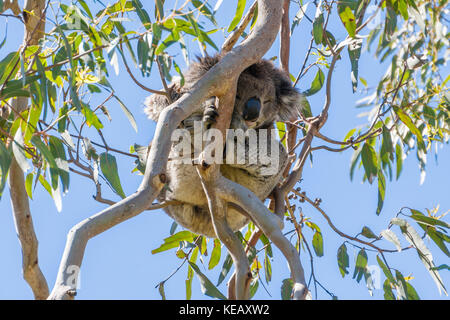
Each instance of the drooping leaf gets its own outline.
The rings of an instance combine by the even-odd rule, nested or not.
[[[386,265],[380,258],[377,254],[377,260],[378,264],[382,270],[386,277],[388,281],[392,282],[390,283],[395,283],[395,280],[390,270]]]
[[[235,15],[227,30],[227,32],[230,32],[237,26],[241,19],[243,15],[243,13],[245,9],[246,4],[246,0],[238,0]]]
[[[341,20],[350,37],[355,37],[356,25],[356,19],[350,7],[344,3],[342,4],[338,4],[338,13]]]
[[[229,253],[226,257],[224,262],[222,268],[221,272],[219,276],[217,286],[219,286],[225,278],[229,272],[233,263],[233,261],[230,254]]]
[[[324,17],[323,13],[317,14],[313,22],[313,34],[314,40],[316,44],[321,44],[323,41],[324,34],[323,30],[324,24]]]
[[[391,218],[391,223],[399,226],[402,233],[407,241],[416,249],[420,259],[429,272],[431,276],[435,282],[440,293],[442,289],[446,295],[447,293],[445,287],[438,271],[434,269],[435,266],[431,252],[426,246],[423,240],[417,232],[406,220],[399,218]]]
[[[162,245],[156,249],[152,250],[151,253],[154,254],[168,250],[179,246],[179,243],[183,241],[193,242],[195,238],[195,234],[189,231],[185,230],[186,231],[181,231],[174,234],[164,239],[164,241]]]
[[[374,175],[375,176],[377,176],[378,170],[378,166],[376,153],[372,146],[368,143],[366,142],[363,146],[361,153],[361,157],[363,166],[365,170],[366,176],[370,184],[371,183],[372,183]]]
[[[365,273],[365,272],[367,265],[368,258],[364,248],[359,251],[356,261],[353,275],[353,279],[357,278],[355,279],[358,283],[362,277]]]
[[[199,278],[200,282],[201,288],[202,293],[206,295],[211,297],[216,298],[223,300],[227,299],[207,277],[200,270],[198,266],[194,263],[190,261],[188,261],[189,264],[195,272]]]
[[[309,2],[301,6],[300,7],[293,20],[291,27],[291,34],[292,34],[294,30],[300,23],[304,17],[305,14],[308,6],[309,4]]]
[[[364,226],[361,232],[361,234],[367,238],[371,239],[375,239],[378,238],[370,228],[366,226]]]
[[[219,263],[221,255],[221,244],[219,240],[218,239],[214,239],[214,245],[210,258],[208,268],[210,270],[212,269]]]
[[[322,233],[320,232],[315,232],[313,238],[312,242],[313,248],[317,256],[319,257],[323,256],[323,240]]]
[[[377,206],[376,213],[378,216],[380,214],[383,206],[385,197],[386,185],[385,177],[381,169],[378,172],[378,202]]]
[[[349,257],[347,252],[347,248],[344,242],[338,249],[337,255],[337,259],[340,273],[341,273],[342,277],[349,273],[347,269],[349,266]]]
[[[4,141],[0,140],[0,200],[3,193],[4,188],[6,184],[8,174],[12,158],[12,153],[11,148],[6,148],[6,145],[2,142]]]
[[[133,115],[121,100],[115,95],[114,96],[118,102],[124,113],[135,131],[138,132],[136,121]]]
[[[25,189],[27,194],[30,199],[32,199],[32,191],[33,177],[34,177],[33,173],[28,173],[25,180]]]
[[[358,83],[358,65],[362,47],[360,43],[355,41],[354,43],[349,45],[348,48],[348,52],[351,64],[351,78],[353,94],[356,91]]]
[[[425,150],[426,149],[422,134],[420,131],[413,122],[411,118],[400,108],[394,106],[394,110],[397,115],[402,122],[406,125],[411,132],[413,134],[417,137],[418,147],[423,150]]]
[[[282,281],[281,292],[281,296],[282,300],[290,300],[291,298],[293,287],[293,282],[291,278],[287,278]]]
[[[100,154],[100,167],[103,174],[111,186],[114,192],[120,196],[120,197],[125,198],[125,194],[124,193],[120,182],[120,178],[119,178],[117,165],[115,157],[109,153],[103,152],[105,153]]]
[[[322,70],[319,68],[311,84],[311,88],[306,91],[303,93],[307,96],[310,96],[318,92],[323,86],[325,80],[325,76]]]

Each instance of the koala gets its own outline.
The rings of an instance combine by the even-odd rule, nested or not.
[[[286,121],[297,117],[303,106],[304,97],[293,87],[286,74],[281,70],[275,67],[271,61],[261,60],[243,71],[239,76],[235,101],[231,122],[230,129],[240,129],[247,133],[252,129],[259,134],[264,129],[269,129],[266,136],[257,135],[256,146],[252,143],[247,135],[241,145],[245,153],[245,161],[221,164],[220,169],[223,176],[247,188],[263,201],[267,198],[275,186],[279,183],[288,161],[287,153],[281,142],[270,134],[274,121]],[[164,207],[166,213],[181,225],[195,233],[211,237],[216,237],[203,188],[194,164],[181,163],[170,160],[180,155],[174,150],[175,142],[170,152],[166,172],[168,183],[159,196],[159,201],[167,201],[174,200],[180,204]],[[206,56],[191,64],[185,75],[184,87],[180,85],[180,81],[175,81],[171,85],[172,90],[171,94],[174,101],[190,90],[193,85],[211,68],[219,61],[220,56]],[[201,121],[204,127],[209,127],[216,120],[218,113],[214,102],[216,97],[211,97],[199,106],[180,126],[192,133],[195,121]],[[166,97],[161,95],[152,95],[145,100],[145,111],[150,119],[157,121],[162,110],[169,105]],[[265,171],[272,163],[253,162],[249,161],[264,141],[267,146],[267,154],[271,155],[273,151],[278,151],[278,167],[269,173]],[[239,230],[249,222],[249,218],[233,205],[228,205],[226,219],[229,226],[233,231]],[[238,147],[239,143],[235,143],[230,147],[227,140],[224,147],[225,152]]]

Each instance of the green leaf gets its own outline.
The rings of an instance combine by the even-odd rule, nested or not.
[[[215,25],[217,26],[217,22],[214,17],[214,15],[210,10],[206,1],[192,0],[192,4],[205,16]]]
[[[293,282],[291,278],[287,278],[282,281],[281,292],[281,296],[282,300],[290,300],[292,295],[293,286]]]
[[[267,251],[265,252],[264,265],[265,275],[266,283],[268,283],[271,281],[272,277],[272,268],[270,258],[267,252]]]
[[[313,238],[312,242],[313,248],[317,256],[319,257],[323,256],[323,238],[321,232],[315,232]]]
[[[380,214],[383,206],[385,197],[386,185],[385,177],[381,169],[378,172],[378,202],[377,206],[376,213],[378,216]]]
[[[396,275],[396,287],[397,293],[400,299],[403,300],[407,300],[407,287],[406,282],[403,275],[402,275],[400,271],[397,270],[395,271]]]
[[[163,300],[166,300],[165,292],[164,287],[164,282],[160,282],[158,286],[158,290],[161,296],[162,301]]]
[[[436,230],[435,226],[437,225],[441,227],[448,228],[448,224],[445,222],[432,217],[428,217],[422,214],[420,211],[411,209],[412,214],[411,218],[413,218],[426,233],[435,243],[446,255],[450,257],[450,253],[444,241],[446,239],[446,235]]]
[[[450,224],[446,223],[446,222],[433,217],[425,216],[424,214],[417,210],[411,209],[412,214],[411,217],[412,218],[418,222],[418,223],[423,222],[429,225],[435,226],[437,225],[446,228],[450,228]]]
[[[406,282],[406,286],[407,292],[406,292],[408,300],[420,300],[420,298],[413,286],[408,282]]]
[[[256,293],[259,286],[259,278],[257,277],[253,279],[252,280],[250,284],[249,293],[249,299],[252,299],[255,294]]]
[[[380,157],[384,163],[389,163],[389,161],[394,158],[393,157],[392,155],[394,151],[392,139],[391,134],[387,127],[383,125],[382,140],[382,145],[380,151]]]
[[[14,78],[19,70],[18,63],[20,59],[19,57],[20,57],[19,51],[15,52],[12,52],[6,55],[0,62],[0,85],[1,83],[3,90],[5,85],[5,81],[9,74],[11,74],[10,79]]]
[[[362,47],[360,43],[356,43],[355,45],[349,45],[348,48],[348,52],[351,64],[351,77],[352,87],[353,93],[355,93],[357,88],[358,82],[358,64],[361,52]]]
[[[430,251],[426,246],[423,240],[413,227],[405,220],[400,218],[391,218],[391,223],[399,226],[402,233],[407,241],[416,249],[420,259],[427,269],[435,282],[438,288],[439,292],[441,292],[441,288],[447,294],[446,289],[440,276],[437,270],[434,269],[435,266],[432,255]]]
[[[399,177],[401,173],[403,165],[403,149],[401,145],[399,144],[397,144],[395,149],[396,159],[396,179],[398,180]]]
[[[155,14],[155,18],[159,21],[163,19],[164,17],[164,4],[165,0],[155,0],[155,8],[156,6]]]
[[[196,264],[190,261],[188,261],[189,264],[195,272],[199,278],[200,280],[201,289],[202,293],[206,295],[211,297],[216,298],[223,300],[227,300],[227,299],[207,277],[200,270]]]
[[[365,226],[364,226],[361,232],[361,234],[367,238],[372,239],[376,239],[378,238],[369,227]]]
[[[394,34],[396,28],[397,22],[397,15],[394,9],[388,4],[386,7],[386,15],[384,33],[384,38],[389,41],[390,37]]]
[[[313,22],[313,34],[314,40],[316,44],[321,44],[323,41],[324,31],[323,33],[324,21],[324,17],[323,13],[319,13],[315,18]]]
[[[52,189],[50,185],[45,179],[42,175],[41,176],[40,174],[38,179],[41,184],[44,188],[50,195],[51,197],[52,195]]]
[[[31,139],[32,134],[36,131],[36,127],[40,117],[42,109],[42,105],[40,106],[33,103],[29,109],[27,122],[24,137],[24,141],[27,142]]]
[[[138,131],[137,124],[133,115],[121,100],[115,95],[114,96],[119,103],[119,104],[123,111],[130,123],[133,128],[137,133]]]
[[[89,106],[83,103],[82,104],[82,113],[85,117],[86,121],[86,123],[89,127],[93,126],[98,130],[102,129],[104,127],[100,120],[95,113],[91,110]]]
[[[246,4],[246,0],[238,0],[237,6],[236,10],[235,15],[227,30],[227,32],[230,32],[237,26],[241,19],[243,15],[243,13],[245,9]]]
[[[141,1],[137,0],[132,0],[133,7],[136,9],[136,12],[140,20],[143,24],[146,29],[149,30],[150,28],[151,22],[150,18],[148,14],[143,8]]]
[[[229,253],[226,257],[224,262],[222,268],[221,272],[219,276],[217,286],[219,286],[225,278],[229,272],[233,263],[233,261],[230,254]]]
[[[260,241],[264,244],[265,250],[265,251],[269,257],[273,257],[272,247],[271,244],[269,240],[265,235],[266,234],[261,234]]]
[[[4,141],[0,140],[0,200],[6,183],[12,158],[12,153],[11,148],[6,148],[6,145],[2,142]]]
[[[187,231],[181,231],[174,234],[164,239],[164,243],[159,247],[158,248],[151,251],[152,255],[160,252],[166,251],[173,248],[178,247],[180,242],[184,241],[193,242],[195,238],[195,234],[191,232],[186,230]]]
[[[362,277],[365,273],[365,268],[366,270],[368,258],[364,248],[359,251],[356,261],[353,277],[359,283]]]
[[[377,260],[378,264],[383,271],[388,281],[390,281],[390,283],[395,284],[395,280],[390,270],[386,265],[380,258],[377,254]]]
[[[432,268],[435,270],[445,270],[443,269],[450,271],[450,266],[447,265],[447,264],[443,264],[439,266]]]
[[[214,239],[214,246],[212,251],[211,254],[208,267],[209,270],[213,269],[219,262],[221,257],[221,243],[218,239]]]
[[[350,37],[355,37],[356,27],[356,19],[350,7],[345,5],[346,4],[338,4],[338,13],[340,18]]]
[[[350,179],[353,180],[354,172],[359,158],[360,158],[363,145],[361,143],[359,146],[354,152],[351,159],[350,164]]]
[[[337,259],[340,273],[341,273],[342,277],[349,273],[347,269],[349,266],[349,257],[347,251],[347,249],[345,243],[343,243],[338,249],[337,255]]]
[[[20,125],[14,137],[14,142],[12,145],[12,149],[14,156],[14,157],[24,173],[26,173],[28,169],[32,168],[31,167],[28,162],[25,153],[23,138],[23,137]]]
[[[286,141],[285,136],[287,132],[286,128],[286,124],[283,122],[276,122],[276,126],[278,133],[280,141],[282,141],[283,146],[286,148]]]
[[[51,168],[57,168],[57,165],[55,159],[52,154],[48,146],[43,142],[39,136],[33,136],[30,141],[31,141],[33,145],[37,147],[37,148],[49,164]],[[56,187],[53,188],[56,189]]]
[[[367,142],[365,142],[362,149],[361,154],[362,163],[365,170],[366,176],[370,184],[371,183],[372,183],[374,175],[375,176],[377,176],[378,171],[377,156],[375,151],[371,145]]]
[[[51,173],[53,170],[60,178],[63,189],[63,193],[68,192],[70,182],[69,167],[67,160],[63,143],[57,138],[51,135],[49,139],[49,144],[50,150],[55,160],[56,164],[58,168],[56,169],[50,168]]]
[[[322,70],[319,68],[311,84],[311,87],[305,92],[303,93],[307,96],[310,96],[318,92],[323,86],[325,80],[325,76]]]
[[[120,197],[125,198],[125,194],[124,193],[120,182],[116,160],[114,156],[108,153],[104,152],[104,153],[100,154],[100,167],[102,172],[112,188],[114,192],[120,196]]]
[[[387,300],[396,300],[395,296],[392,290],[392,288],[389,281],[386,279],[383,285],[384,295],[384,299]]]
[[[33,177],[34,177],[33,173],[28,173],[30,174],[27,174],[25,182],[25,186],[26,192],[29,198],[32,199],[32,191]]]
[[[298,26],[304,17],[304,13],[306,13],[307,8],[309,4],[309,2],[302,6],[301,5],[293,20],[291,27],[291,35],[296,27]]]
[[[427,150],[426,149],[422,134],[413,122],[411,118],[400,108],[394,106],[394,110],[397,115],[399,118],[417,138],[418,147],[423,150]]]

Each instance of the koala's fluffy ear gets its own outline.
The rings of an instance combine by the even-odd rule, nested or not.
[[[208,71],[216,64],[217,64],[220,59],[219,54],[214,56],[197,57],[198,61],[191,63],[185,75],[186,83],[187,86],[191,86],[197,81]]]
[[[191,64],[185,75],[185,82],[184,87],[181,87],[179,78],[175,78],[171,85],[172,91],[172,100],[174,101],[181,97],[181,95],[185,92],[210,69],[220,60],[220,55],[212,56],[198,57],[198,61]],[[158,121],[159,116],[163,109],[169,105],[169,103],[166,97],[158,94],[154,94],[148,97],[147,97],[144,103],[145,106],[144,111],[147,115],[150,120]]]
[[[298,92],[297,89],[292,86],[291,82],[285,74],[280,69],[274,68],[275,69],[272,75],[275,85],[276,91],[277,103],[279,107],[278,116],[278,121],[289,121],[293,119],[297,119],[303,108],[305,104],[305,99],[304,95]]]
[[[152,95],[146,98],[144,102],[145,108],[144,106],[144,111],[148,118],[155,121],[158,121],[159,116],[163,109],[169,105],[169,103],[166,96],[165,96],[158,94],[152,94]]]

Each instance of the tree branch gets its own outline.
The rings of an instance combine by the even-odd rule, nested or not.
[[[17,0],[6,0],[4,1],[3,2],[3,8],[1,12],[0,13],[2,13],[8,10],[8,9],[12,9],[11,10],[16,16],[20,14],[22,11],[19,6]]]
[[[187,116],[189,116],[202,101],[212,96],[221,97],[228,91],[233,83],[230,79],[236,78],[245,68],[258,61],[269,48],[275,38],[280,19],[279,10],[279,1],[258,0],[258,5],[260,16],[250,36],[230,51],[194,85],[191,90],[171,105],[163,110],[157,123],[153,141],[147,160],[146,170],[141,184],[135,193],[106,209],[81,222],[72,228],[69,233],[54,288],[49,299],[71,299],[76,292],[77,278],[74,273],[78,273],[82,262],[85,248],[89,239],[128,219],[133,217],[146,210],[159,193],[166,182],[165,170],[171,146],[170,140],[171,134]],[[297,273],[299,263],[298,258],[296,263],[291,261],[295,270],[295,282],[301,281]]]
[[[237,42],[239,38],[252,19],[255,13],[255,10],[257,6],[258,1],[254,1],[254,2],[250,8],[247,13],[233,32],[230,36],[228,36],[224,43],[222,47],[222,52],[227,52],[231,50]]]
[[[17,231],[22,250],[22,263],[23,275],[33,292],[35,299],[45,299],[48,297],[49,289],[45,278],[38,265],[38,241],[34,230],[32,218],[25,186],[24,174],[17,162],[13,157],[10,169],[9,178],[9,183],[11,203],[15,226]],[[34,11],[35,15],[31,18],[25,19],[24,47],[31,45],[37,45],[44,33],[45,21],[45,11],[46,5],[44,0],[37,1],[27,1],[24,10],[29,12]],[[13,102],[13,109],[20,113],[28,108],[28,98],[16,98]],[[21,10],[16,8],[18,8],[17,1],[8,1],[3,4],[12,9],[15,14],[19,14],[14,10]]]

